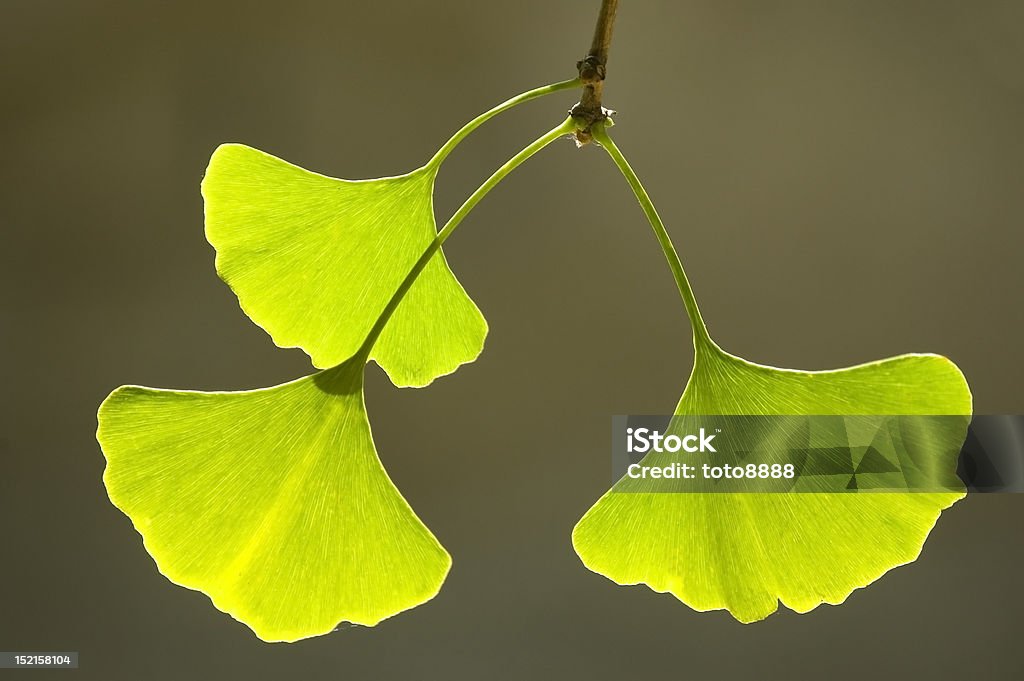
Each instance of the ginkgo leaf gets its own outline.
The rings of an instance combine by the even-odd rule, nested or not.
[[[959,492],[852,493],[620,493],[614,487],[589,510],[573,530],[573,545],[586,566],[620,584],[646,584],[657,592],[669,592],[698,611],[727,608],[741,622],[759,621],[776,610],[779,602],[801,613],[824,603],[837,604],[890,569],[915,560],[941,511],[964,496]],[[949,359],[935,355],[906,355],[835,371],[809,372],[786,370],[753,364],[707,345],[699,345],[694,370],[675,413],[690,415],[868,415],[965,415],[971,413],[971,395],[963,375]]]
[[[396,309],[384,311],[413,267],[439,236],[433,209],[433,186],[439,167],[450,152],[476,128],[500,113],[531,100],[580,85],[578,77],[523,92],[478,115],[457,131],[424,166],[404,175],[359,181],[337,179],[314,173],[244,145],[224,144],[214,152],[201,187],[206,209],[206,235],[217,252],[216,264],[219,275],[234,290],[245,313],[270,334],[277,346],[302,348],[318,368],[332,367],[353,356],[372,334],[368,357],[377,361],[398,386],[424,386],[479,356],[488,330],[483,316],[452,273],[442,252],[433,252]],[[448,222],[453,227],[500,178],[551,139],[546,140],[495,173]],[[381,332],[374,327],[384,317],[387,323]]]
[[[97,437],[108,462],[103,478],[110,498],[132,521],[161,572],[173,582],[208,594],[216,607],[243,622],[265,641],[290,641],[331,632],[341,621],[371,626],[388,617],[428,601],[438,593],[452,560],[397,490],[380,463],[372,440],[363,400],[363,359],[359,358],[333,369],[272,388],[241,392],[189,392],[126,386],[115,390],[100,407]]]
[[[698,611],[726,609],[741,622],[759,621],[776,610],[779,602],[798,612],[806,612],[823,603],[837,604],[893,568],[915,560],[942,510],[964,496],[963,491],[919,492],[658,493],[624,491],[622,480],[592,506],[572,531],[573,545],[586,567],[622,585],[645,584],[657,592],[669,592]],[[641,182],[604,128],[598,124],[592,133],[626,178],[652,226],[672,270],[694,331],[694,369],[674,414],[679,415],[971,415],[972,395],[961,371],[945,357],[923,354],[905,355],[839,370],[814,372],[788,370],[755,364],[722,351],[708,334],[688,280],[663,223]],[[962,441],[964,430],[950,429],[933,456],[944,457]]]
[[[207,238],[217,251],[216,270],[236,294],[245,313],[268,332],[279,347],[302,347],[320,369],[336,365],[355,354],[414,263],[438,235],[431,200],[438,164],[430,164],[403,176],[353,182],[319,175],[252,148],[237,144],[224,144],[214,152],[202,184],[205,205]],[[485,319],[450,270],[442,252],[433,256],[388,322],[371,353],[397,386],[423,386],[479,356],[488,329]]]

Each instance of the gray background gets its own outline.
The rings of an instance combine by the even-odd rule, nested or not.
[[[703,678],[955,678],[979,671],[997,679],[1021,676],[1021,497],[974,496],[943,515],[919,559],[837,606],[742,627],[723,612],[702,614],[643,587],[621,588],[583,568],[568,542],[571,526],[608,485],[608,420],[613,413],[665,413],[679,398],[691,361],[686,322],[661,254],[628,189],[600,150],[561,143],[544,151],[485,200],[445,247],[454,270],[490,319],[491,335],[481,360],[423,391],[393,389],[375,366],[369,370],[368,399],[379,451],[397,485],[456,559],[438,598],[372,629],[351,629],[294,645],[265,645],[198,595],[161,578],[127,519],[108,503],[101,482],[103,459],[93,437],[98,402],[119,383],[203,389],[241,389],[274,384],[310,372],[302,352],[279,350],[243,314],[213,270],[213,252],[203,238],[199,182],[210,153],[220,141],[243,141],[320,172],[354,179],[403,172],[423,162],[463,120],[521,90],[568,77],[587,48],[598,2],[180,2],[5,0],[0,5],[0,261],[3,473],[0,482],[0,648],[81,650],[80,679],[256,678]],[[1024,3],[1008,1],[685,2],[622,0],[605,99],[619,113],[616,138],[649,187],[686,262],[713,334],[727,349],[757,361],[806,369],[835,368],[908,351],[940,351],[957,361],[971,381],[978,412],[1020,412],[1021,270],[1024,158]],[[443,218],[503,159],[561,119],[575,98],[566,92],[505,115],[461,146],[442,170],[436,203]]]

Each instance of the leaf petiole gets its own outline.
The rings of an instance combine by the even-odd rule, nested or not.
[[[509,99],[472,119],[460,129],[442,146],[424,167],[436,169],[459,143],[481,125],[495,116],[518,105],[537,98],[560,91],[580,87],[581,83],[580,78],[574,78],[527,91]]]
[[[714,350],[718,347],[711,338],[699,310],[693,291],[671,239],[651,199],[634,171],[618,148],[607,133],[606,125],[602,123],[592,126],[593,138],[606,150],[629,184],[651,225],[667,260],[678,288],[692,328],[695,347],[702,345]]]
[[[479,187],[472,193],[447,222],[417,261],[387,304],[357,353],[368,357],[371,350],[393,314],[404,297],[432,257],[455,229],[487,193],[518,166],[556,139],[575,132],[577,127],[573,118],[569,117],[561,124],[543,135],[513,156],[501,166]]]

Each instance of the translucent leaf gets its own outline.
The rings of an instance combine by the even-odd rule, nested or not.
[[[379,461],[372,440],[362,394],[362,362],[358,361],[275,387],[253,391],[211,393],[163,390],[126,386],[115,391],[101,404],[97,437],[108,461],[104,479],[111,501],[130,517],[161,572],[173,582],[208,594],[216,607],[248,625],[262,640],[291,641],[330,632],[342,621],[368,625],[430,600],[439,591],[452,560],[396,489]]]
[[[238,297],[242,309],[282,347],[301,347],[320,369],[339,364],[355,354],[406,275],[437,234],[432,205],[432,194],[437,165],[429,165],[403,176],[361,181],[340,180],[313,173],[245,145],[225,144],[214,153],[201,188],[206,203],[206,235],[217,251],[216,270]],[[422,386],[478,357],[488,329],[485,319],[450,270],[442,252],[433,256],[386,326],[370,353],[397,386]]]
[[[671,593],[697,610],[727,609],[743,623],[762,619],[776,610],[779,601],[802,613],[822,603],[840,604],[855,589],[867,585],[893,567],[914,561],[941,511],[963,496],[962,492],[838,493],[628,493],[621,480],[585,514],[573,531],[573,544],[586,566],[620,584],[646,584],[656,591]],[[753,364],[721,350],[710,338],[693,292],[667,230],[639,179],[602,124],[593,126],[592,133],[626,178],[654,231],[669,264],[693,328],[695,352],[694,369],[675,415],[970,415],[972,397],[963,375],[951,361],[936,355],[906,355],[840,370],[816,372],[794,371]],[[956,449],[959,425],[938,436],[937,461]]]
[[[797,612],[807,612],[822,603],[838,604],[892,568],[915,560],[941,511],[964,496],[960,493],[619,493],[613,488],[588,511],[573,531],[573,545],[587,567],[621,584],[646,584],[657,592],[669,592],[698,611],[726,609],[744,623],[763,619],[777,609],[779,601]],[[866,415],[971,414],[971,394],[962,373],[948,359],[935,355],[906,355],[836,371],[802,372],[757,365],[725,353],[709,342],[699,342],[694,370],[675,414],[773,415],[778,414]]]

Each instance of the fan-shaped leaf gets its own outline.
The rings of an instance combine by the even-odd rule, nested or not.
[[[779,601],[797,612],[807,612],[821,603],[841,604],[853,590],[867,585],[892,568],[915,560],[941,511],[963,496],[959,493],[618,493],[614,487],[589,510],[573,530],[573,545],[587,567],[621,584],[646,584],[656,591],[670,593],[697,610],[727,609],[741,622],[759,621],[776,610]],[[935,355],[906,355],[835,371],[810,372],[786,370],[753,364],[724,352],[709,343],[698,343],[694,370],[675,413],[689,415],[856,415],[971,414],[971,394],[962,373],[948,359]]]
[[[362,360],[272,388],[242,392],[203,393],[125,386],[113,392],[100,407],[98,437],[108,462],[104,479],[111,501],[131,518],[162,573],[175,583],[207,593],[217,607],[248,625],[262,640],[290,641],[326,633],[343,621],[369,625],[431,599],[438,592],[451,564],[450,557],[398,492],[379,461],[371,437],[362,395]]]
[[[214,152],[201,187],[206,206],[206,236],[217,251],[217,273],[234,290],[245,313],[283,347],[301,347],[319,368],[335,366],[355,354],[406,275],[437,234],[432,205],[436,164],[405,175],[374,180],[348,181],[315,174],[245,145],[225,144]],[[434,255],[396,310],[370,354],[399,386],[423,386],[479,356],[488,328],[482,315],[450,270],[442,252]]]

